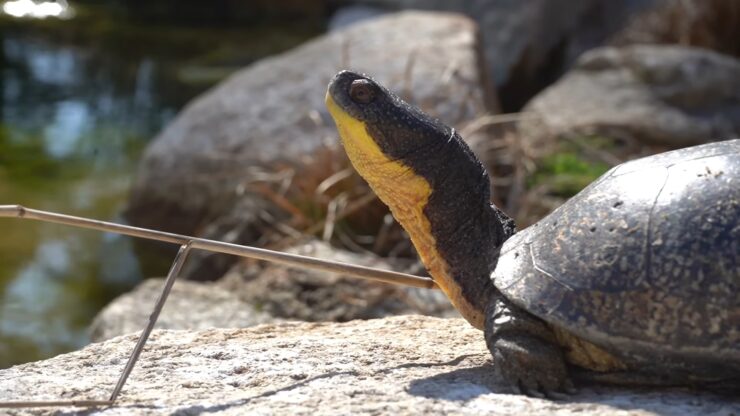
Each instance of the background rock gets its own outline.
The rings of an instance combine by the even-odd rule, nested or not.
[[[657,7],[651,8],[637,15],[609,41],[611,45],[622,46],[630,44],[679,44],[683,46],[701,47],[736,57],[740,57],[740,20],[740,2],[721,0],[665,0],[658,2]]]
[[[591,50],[581,58],[575,68],[554,85],[541,93],[528,104],[525,110],[539,116],[525,119],[520,124],[520,132],[524,136],[537,141],[566,134],[592,134],[615,138],[662,144],[674,148],[737,136],[740,132],[740,60],[703,49],[672,46],[645,46],[608,47]]]
[[[259,309],[275,317],[308,321],[346,321],[354,319],[365,319],[412,313],[439,316],[460,316],[441,291],[393,285],[307,269],[303,270],[277,265],[269,265],[254,278],[244,280],[242,276],[250,274],[240,265],[226,275],[220,284]],[[402,259],[384,259],[370,253],[355,253],[333,247],[323,242],[314,240],[285,250],[286,252],[376,268],[408,272],[415,262]]]
[[[580,54],[607,41],[609,37],[623,28],[634,14],[660,2],[655,0],[632,0],[615,2],[608,0],[571,0],[566,8],[559,0],[475,0],[455,1],[433,0],[344,0],[339,3],[376,7],[393,10],[408,9],[441,10],[462,13],[475,20],[480,27],[483,48],[488,74],[499,90],[498,94],[505,112],[517,111],[537,92],[554,81],[568,69]]]
[[[284,167],[310,169],[317,164],[312,155],[328,144],[333,147],[338,143],[337,134],[323,102],[327,83],[339,69],[350,68],[371,74],[382,83],[432,114],[460,128],[483,113],[497,109],[496,99],[479,70],[477,31],[474,23],[459,15],[418,12],[404,12],[361,23],[316,39],[286,53],[262,60],[237,73],[207,93],[190,103],[178,116],[148,147],[143,157],[125,217],[135,225],[200,236],[206,227],[228,214],[227,224],[241,219],[242,235],[233,242],[249,243],[262,233],[254,228],[254,218],[260,211],[275,216],[282,212],[253,189],[254,182],[275,180]],[[249,209],[234,217],[233,208],[237,199],[249,199]],[[191,267],[202,272],[196,257],[189,262]],[[209,273],[217,277],[222,270]],[[208,237],[222,239],[217,233]]]
[[[157,323],[159,329],[245,328],[264,323],[279,322],[285,319],[308,321],[348,321],[354,319],[368,319],[403,314],[420,314],[447,317],[459,317],[458,313],[441,291],[400,286],[306,269],[302,270],[268,263],[262,268],[256,262],[246,261],[236,265],[218,282],[196,282],[178,279],[173,288]],[[97,342],[142,330],[147,323],[151,310],[163,287],[164,278],[146,279],[133,290],[115,299],[96,316],[90,327],[91,341]],[[283,250],[287,252],[382,269],[410,272],[423,270],[416,261],[402,259],[384,259],[370,253],[355,253],[333,247],[321,241],[314,240]]]
[[[236,295],[211,283],[200,283],[178,280],[175,284],[157,322],[157,328],[166,329],[245,328],[263,323],[280,321],[267,314],[257,310],[251,305],[243,301]],[[153,306],[163,287],[164,279],[148,279],[137,286],[134,290],[119,297],[105,307],[96,317],[90,326],[91,340],[97,342],[109,339],[120,335],[134,333],[142,330],[148,321]]]
[[[364,414],[412,415],[423,414],[475,414],[518,415],[522,414],[599,415],[701,414],[707,416],[731,415],[740,412],[740,401],[708,393],[674,389],[618,389],[592,385],[582,387],[579,393],[559,402],[510,394],[495,374],[482,334],[460,319],[444,319],[414,316],[405,316],[340,324],[290,323],[263,325],[248,329],[214,329],[202,331],[154,331],[116,406],[96,409],[91,413],[99,415],[135,414],[140,415],[219,413],[225,415],[258,414],[303,414],[307,415]],[[85,399],[107,399],[136,338],[130,335],[91,345],[80,351],[0,371],[0,400]],[[13,410],[14,415],[48,415],[48,409]],[[59,412],[74,414],[73,409],[67,407]]]

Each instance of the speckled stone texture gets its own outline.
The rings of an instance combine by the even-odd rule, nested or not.
[[[125,415],[258,414],[304,414],[309,415],[364,414],[398,415],[423,414],[474,414],[517,415],[526,414],[585,415],[731,415],[740,413],[740,401],[708,393],[674,389],[644,390],[586,386],[567,400],[551,401],[510,394],[495,373],[481,333],[460,319],[446,319],[416,316],[399,317],[344,323],[287,323],[263,325],[247,329],[215,329],[200,331],[155,331],[117,405],[111,408],[87,409],[56,409],[61,414]],[[132,334],[89,346],[80,351],[0,371],[0,399],[107,398],[135,339]],[[12,415],[49,415],[49,409],[8,411]]]

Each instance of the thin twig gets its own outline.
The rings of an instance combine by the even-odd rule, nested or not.
[[[22,218],[69,225],[77,227],[117,233],[130,236],[173,243],[182,245],[192,241],[192,248],[256,259],[289,265],[301,268],[309,268],[348,275],[356,277],[426,288],[437,288],[431,278],[422,278],[402,273],[364,267],[345,263],[319,259],[260,248],[195,237],[126,225],[45,211],[32,209],[17,205],[1,205],[0,210],[0,217]]]
[[[333,174],[325,179],[316,187],[315,194],[318,195],[322,195],[329,189],[336,184],[349,177],[353,175],[354,169],[348,167]]]
[[[334,232],[335,227],[337,219],[337,212],[343,209],[347,202],[347,197],[346,193],[341,193],[330,201],[327,208],[327,214],[324,221],[325,225],[322,237],[323,241],[329,241]]]
[[[517,122],[526,119],[536,119],[541,117],[533,112],[521,112],[519,113],[512,113],[489,115],[485,115],[477,118],[463,128],[460,132],[463,137],[466,137],[487,127],[495,125]]]

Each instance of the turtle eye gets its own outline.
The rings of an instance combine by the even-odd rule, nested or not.
[[[369,80],[363,79],[357,79],[352,82],[349,89],[349,93],[350,97],[354,102],[362,104],[367,104],[371,102],[375,99],[376,93],[375,87]]]

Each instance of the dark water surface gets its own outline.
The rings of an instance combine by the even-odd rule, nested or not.
[[[308,29],[251,26],[223,28],[143,25],[111,18],[103,12],[64,21],[15,20],[3,15],[0,22],[0,204],[22,204],[30,207],[100,219],[120,221],[118,214],[122,210],[139,157],[147,142],[165,125],[188,100],[239,67],[261,57],[293,46],[314,34]],[[120,236],[22,220],[0,219],[0,368],[42,358],[78,348],[88,342],[86,328],[95,313],[113,297],[131,288],[144,276],[163,274],[166,270],[141,270],[129,239]]]

